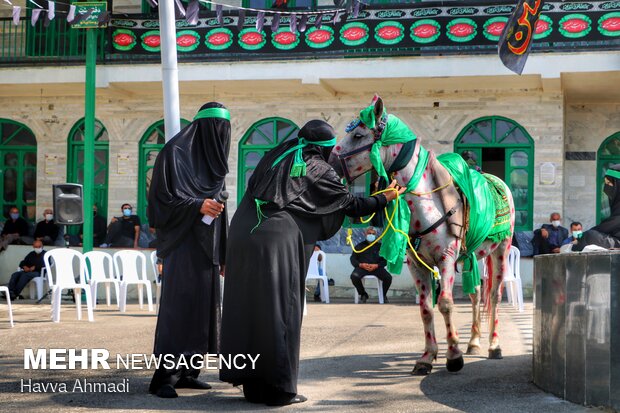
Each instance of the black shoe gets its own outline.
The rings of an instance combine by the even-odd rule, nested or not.
[[[334,279],[330,278],[329,280],[328,278],[328,286],[334,286],[335,284],[335,283]]]
[[[369,298],[368,294],[366,293],[364,293],[362,294],[360,299],[362,304],[365,304]]]
[[[314,296],[314,301],[317,302],[321,302],[321,298],[320,295],[314,295],[313,298]]]
[[[278,400],[274,400],[266,403],[267,406],[283,406],[300,403],[307,401],[307,398],[302,395],[298,394],[289,399]]]
[[[175,384],[174,388],[181,388],[198,389],[207,390],[213,388],[210,384],[193,377],[187,377],[181,379]]]
[[[157,390],[156,395],[157,396],[161,398],[177,398],[178,396],[177,392],[175,390],[172,385],[168,384],[166,384],[162,386]]]
[[[386,297],[388,296],[384,296],[384,304],[388,304],[389,302],[388,298]]]
[[[22,300],[24,300],[24,297],[21,295],[17,295],[17,297],[15,298]]]

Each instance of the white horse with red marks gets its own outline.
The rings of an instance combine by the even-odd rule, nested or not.
[[[449,371],[459,371],[464,365],[462,352],[459,348],[459,337],[452,318],[453,304],[453,289],[458,258],[462,252],[462,238],[454,235],[446,221],[436,225],[446,214],[441,197],[441,191],[454,191],[454,195],[461,198],[453,184],[442,187],[437,182],[429,163],[417,186],[411,191],[403,195],[411,212],[409,234],[419,234],[430,228],[437,226],[421,238],[417,252],[419,257],[430,267],[436,266],[439,270],[441,281],[441,292],[437,301],[438,309],[443,316],[447,332],[446,366]],[[489,330],[488,358],[502,358],[498,332],[498,303],[501,299],[501,284],[508,266],[508,257],[514,226],[514,206],[511,194],[506,184],[500,181],[504,188],[509,207],[510,235],[498,241],[485,240],[475,251],[476,258],[485,260],[488,268]],[[370,129],[358,120],[351,124],[347,134],[333,149],[329,162],[340,175],[345,177],[349,182],[373,169],[370,158],[370,149],[376,140],[380,140],[385,123]],[[431,274],[408,249],[408,265],[420,297],[420,309],[425,335],[425,350],[417,361],[411,374],[426,375],[432,370],[432,362],[437,358],[438,350],[432,305]],[[477,354],[480,350],[480,285],[470,297],[473,307],[473,319],[468,349],[468,354]],[[406,187],[414,173],[420,151],[419,142],[409,161],[403,166],[392,172],[390,178],[396,179],[399,185]],[[404,145],[400,143],[380,147],[381,161],[386,171],[390,170]],[[375,119],[381,119],[384,115],[383,101],[377,95],[373,101]],[[465,214],[467,207],[461,204],[454,214]],[[465,216],[460,215],[461,222],[466,222]]]

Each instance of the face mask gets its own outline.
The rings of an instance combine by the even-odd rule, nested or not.
[[[46,213],[45,218],[47,221],[52,221],[53,217],[53,214],[47,214]]]
[[[40,254],[43,250],[43,248],[34,248],[35,253]]]
[[[366,236],[366,240],[369,242],[371,242],[375,241],[376,237],[374,234],[367,234]]]
[[[19,213],[10,213],[10,218],[14,220],[15,220],[19,217]]]
[[[576,239],[581,237],[583,232],[581,231],[573,231],[572,234],[573,238],[575,238]]]
[[[131,216],[132,212],[132,209],[123,209],[123,214],[126,218],[127,217]]]
[[[553,226],[554,227],[556,228],[560,226],[561,222],[560,220],[555,220],[551,222]]]

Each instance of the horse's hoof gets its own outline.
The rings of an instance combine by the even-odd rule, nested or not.
[[[471,355],[476,355],[480,354],[480,346],[474,345],[468,345],[467,349],[466,354]]]
[[[495,348],[497,349],[489,350],[488,354],[488,358],[491,359],[503,359],[501,348]]]
[[[463,368],[464,364],[463,356],[462,355],[455,359],[447,359],[446,366],[446,367],[449,372],[457,372],[461,370]]]
[[[414,368],[411,373],[413,375],[420,376],[424,376],[429,374],[432,370],[432,364],[424,362],[416,362]]]

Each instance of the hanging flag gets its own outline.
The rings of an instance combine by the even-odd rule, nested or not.
[[[294,33],[297,31],[297,18],[295,13],[294,13],[290,15],[290,30],[293,34]]]
[[[216,13],[218,24],[221,26],[223,26],[224,22],[223,15],[223,9],[221,4],[217,4],[216,7]]]
[[[31,21],[31,25],[34,27],[36,24],[39,18],[42,9],[32,9]]]
[[[20,19],[21,7],[19,6],[13,6],[12,14],[13,22],[16,26],[19,25]]]
[[[180,0],[175,0],[175,3],[178,9],[181,16],[184,17],[186,16],[186,12]]]
[[[272,17],[271,26],[271,30],[272,32],[276,32],[279,28],[280,19],[280,15],[281,14],[277,13]]]
[[[353,9],[352,16],[353,18],[357,18],[359,14],[360,8],[360,2],[357,0],[353,0]]]
[[[323,14],[319,13],[316,18],[315,25],[316,28],[319,29],[321,28],[322,22],[322,15]]]
[[[48,11],[47,16],[50,21],[54,19],[55,17],[55,2],[51,1],[48,0]]]
[[[67,17],[67,22],[70,23],[74,20],[75,16],[75,14],[76,6],[72,4],[73,5],[70,5]]]
[[[259,32],[261,32],[263,28],[264,23],[265,13],[261,11],[257,13],[256,24],[256,30]]]
[[[187,21],[189,25],[195,25],[198,23],[199,15],[199,4],[198,0],[191,0],[186,10],[186,21]]]
[[[78,13],[69,23],[72,25],[74,25],[89,18],[93,11],[92,9],[88,9],[83,13]]]
[[[245,21],[245,14],[246,14],[244,9],[239,9],[238,13],[237,28],[240,32],[241,31],[244,25]]]
[[[154,8],[158,7],[158,4],[156,0],[147,0],[151,7]]]
[[[299,24],[299,31],[302,33],[306,31],[306,29],[308,17],[306,14],[302,14]]]
[[[104,11],[98,15],[98,27],[107,27],[107,25],[111,18],[111,12],[109,11]]]
[[[525,65],[531,46],[536,24],[543,6],[543,0],[520,0],[507,23],[498,42],[498,53],[501,60],[506,67],[512,71],[520,75]]]
[[[336,9],[333,20],[333,24],[336,25],[338,23],[339,19],[340,12],[337,10]]]

